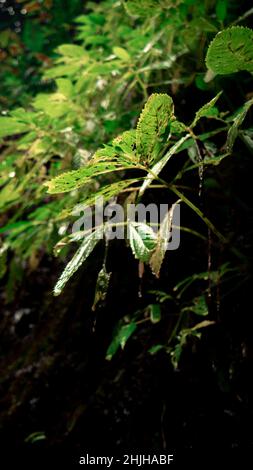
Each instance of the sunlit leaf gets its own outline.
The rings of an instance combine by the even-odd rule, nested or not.
[[[103,227],[97,229],[89,235],[85,237],[81,245],[73,257],[67,265],[54,288],[54,294],[55,296],[59,295],[62,291],[66,284],[73,275],[80,267],[85,261],[92,252],[95,247],[99,241],[103,236]]]
[[[176,205],[181,201],[177,201],[171,208],[166,215],[161,223],[159,231],[157,237],[157,243],[155,248],[150,259],[149,264],[153,273],[157,277],[159,278],[160,274],[161,267],[166,253],[171,232],[173,217],[174,212]]]
[[[135,258],[143,262],[147,262],[149,259],[154,248],[156,244],[156,236],[154,232],[147,224],[141,223],[129,222],[128,226],[129,238],[130,245]]]
[[[186,140],[190,138],[189,134],[183,137],[172,146],[162,159],[155,164],[150,170],[149,174],[148,175],[145,179],[140,189],[139,194],[142,195],[144,194],[145,190],[149,187],[152,182],[159,174],[166,165],[170,158],[181,150],[182,145]]]
[[[136,143],[137,153],[140,157],[140,161],[151,162],[157,159],[163,140],[168,136],[169,130],[169,125],[174,119],[174,107],[173,102],[170,96],[166,94],[152,94],[148,100],[141,114],[137,125],[136,136]]]

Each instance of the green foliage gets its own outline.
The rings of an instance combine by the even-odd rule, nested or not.
[[[3,112],[0,118],[1,168],[0,185],[0,214],[2,221],[0,233],[4,241],[0,249],[0,276],[6,284],[7,298],[12,300],[25,272],[35,271],[45,254],[50,256],[53,252],[65,259],[75,241],[79,247],[64,269],[54,289],[55,295],[59,295],[69,280],[90,256],[98,243],[113,224],[108,221],[106,227],[95,226],[93,232],[70,234],[70,225],[80,210],[95,205],[97,197],[103,196],[104,200],[126,201],[151,197],[157,203],[164,194],[170,195],[171,207],[156,233],[150,225],[125,219],[123,223],[127,233],[127,241],[141,271],[144,262],[158,279],[163,265],[166,270],[166,248],[171,231],[175,200],[179,198],[204,222],[202,232],[198,233],[193,226],[180,228],[191,235],[206,240],[205,224],[223,248],[231,243],[203,213],[197,198],[204,172],[211,171],[214,179],[217,165],[231,154],[237,136],[244,138],[252,148],[252,128],[242,128],[253,101],[248,99],[240,109],[234,109],[217,84],[204,83],[205,53],[211,38],[231,15],[228,1],[211,2],[131,0],[119,2],[105,0],[97,4],[89,1],[84,15],[77,2],[70,2],[51,23],[50,27],[41,29],[37,17],[25,25],[21,40],[29,49],[29,61],[35,57],[42,62],[39,71],[40,86],[27,94],[21,91],[22,106],[12,110],[13,94],[7,102],[4,96],[0,97]],[[109,360],[137,329],[139,320],[151,323],[153,328],[166,318],[165,303],[173,300],[177,306],[179,321],[166,345],[151,346],[152,354],[164,348],[177,368],[183,348],[190,339],[199,338],[201,329],[211,323],[206,320],[196,326],[194,317],[207,315],[206,285],[190,298],[184,299],[184,293],[195,280],[205,282],[208,277],[215,284],[218,276],[216,272],[195,274],[178,282],[173,293],[164,293],[142,311],[120,321],[106,355]],[[252,30],[234,26],[219,33],[207,49],[206,64],[214,74],[224,74],[245,70],[252,72]],[[110,279],[105,260],[98,276],[93,305],[93,311],[105,302]],[[3,89],[19,89],[20,79],[8,68],[14,59],[8,56],[4,65],[8,73]],[[188,102],[184,103],[184,93],[187,88],[204,105],[188,118]],[[0,46],[8,53],[14,35],[5,32],[0,34]],[[79,15],[73,24],[68,24],[68,16]],[[177,105],[178,120],[174,114],[174,100]],[[45,38],[53,43],[44,49]],[[62,40],[56,40],[56,30]],[[176,169],[171,165],[172,156]],[[156,190],[161,191],[156,199]]]
[[[149,226],[143,223],[137,223],[131,222],[128,224],[129,232],[129,242],[133,253],[135,258],[143,262],[147,262],[150,258],[152,252],[155,247],[156,241],[155,233],[153,231]]]
[[[244,70],[251,72],[253,72],[253,31],[249,28],[234,26],[217,34],[216,36],[209,46],[206,58],[207,67],[212,70],[216,74],[229,74]]]
[[[139,154],[141,163],[146,161],[150,163],[157,160],[159,153],[163,148],[170,131],[169,126],[171,121],[174,120],[174,108],[172,99],[168,95],[162,94],[153,94],[148,100],[142,112],[137,125],[136,134],[136,142],[137,154]]]
[[[114,334],[113,339],[107,350],[106,357],[107,360],[111,360],[112,358],[118,350],[119,348],[124,349],[126,343],[136,330],[137,326],[135,322],[132,322],[125,324],[122,322],[120,322],[116,329]]]
[[[67,265],[54,288],[54,295],[59,295],[62,291],[66,284],[72,276],[80,267],[85,261],[92,252],[99,241],[103,236],[103,229],[98,229],[86,236],[83,241],[79,248],[73,257]]]

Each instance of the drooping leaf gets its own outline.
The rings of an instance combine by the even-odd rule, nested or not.
[[[153,324],[160,322],[161,318],[161,309],[159,304],[151,304],[150,306],[149,304],[150,315],[150,319]]]
[[[7,270],[7,257],[8,245],[9,244],[5,243],[0,247],[0,278],[1,280],[4,276]]]
[[[245,118],[250,108],[253,104],[253,99],[247,101],[240,110],[239,110],[234,119],[234,121],[228,132],[226,144],[226,147],[229,152],[231,152],[233,148],[235,140],[236,140],[240,126],[242,125]]]
[[[171,232],[173,217],[174,212],[176,205],[181,201],[178,201],[174,204],[173,204],[161,223],[157,238],[157,243],[155,248],[150,259],[149,264],[154,275],[159,279],[161,267],[166,253],[169,240]]]
[[[98,197],[102,197],[105,202],[109,200],[114,197],[118,196],[121,192],[128,188],[128,187],[133,185],[139,181],[138,179],[126,179],[107,185],[103,186],[95,192],[85,199],[80,201],[78,204],[69,208],[65,209],[60,213],[59,218],[65,218],[80,212],[81,210],[85,210],[85,208],[93,206],[95,204]]]
[[[198,122],[202,117],[210,117],[217,116],[217,110],[214,106],[219,98],[221,96],[222,92],[219,92],[214,98],[203,106],[198,110],[192,123],[190,127],[193,128]]]
[[[244,70],[251,72],[253,72],[253,30],[244,27],[234,26],[217,34],[209,46],[206,58],[206,66],[216,74],[229,74]]]
[[[125,345],[128,340],[136,330],[137,326],[135,322],[132,322],[128,324],[120,324],[117,329],[116,331],[113,339],[107,350],[106,357],[107,360],[111,360],[120,347],[124,350]]]
[[[65,268],[58,281],[54,288],[54,295],[57,296],[61,293],[66,284],[73,275],[80,267],[85,261],[91,253],[99,241],[103,236],[103,227],[97,229],[85,238],[77,251]]]
[[[128,232],[130,245],[135,258],[143,262],[147,262],[149,259],[154,248],[156,244],[156,236],[154,232],[147,224],[143,223],[137,223],[130,221],[128,225]]]
[[[106,297],[111,275],[111,273],[108,273],[105,266],[103,266],[98,275],[96,286],[94,299],[92,309],[93,311],[96,310],[97,305],[104,301]]]
[[[174,107],[172,99],[168,94],[152,94],[149,98],[141,114],[137,125],[136,136],[136,143],[137,153],[140,157],[140,162],[152,162],[157,159],[164,139],[168,136],[169,130],[169,125],[174,119]]]
[[[145,191],[150,185],[155,178],[162,170],[170,159],[170,158],[181,150],[182,145],[185,141],[191,137],[188,133],[186,136],[184,136],[172,146],[169,150],[160,161],[159,161],[151,168],[151,172],[148,174],[143,183],[141,187],[139,192],[140,196],[144,194]]]

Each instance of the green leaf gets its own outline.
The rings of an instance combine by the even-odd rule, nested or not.
[[[123,61],[123,62],[127,62],[131,61],[131,57],[127,51],[126,49],[119,47],[115,46],[117,47],[113,47],[113,52],[115,55],[117,57]]]
[[[224,21],[227,15],[228,0],[218,0],[216,4],[216,15],[219,21],[220,20],[222,22]]]
[[[165,10],[178,7],[178,0],[125,0],[124,5],[127,12],[130,16],[137,17],[152,17],[156,14],[158,14]]]
[[[12,180],[9,182],[1,189],[0,194],[0,208],[2,209],[5,205],[15,201],[19,199],[21,192],[22,188],[19,186],[17,186],[17,182],[16,180]]]
[[[100,163],[88,165],[90,166],[84,167],[77,170],[66,172],[43,184],[48,187],[48,191],[50,194],[54,194],[72,191],[88,183],[95,177],[99,175],[114,171],[118,171],[123,169],[122,165],[116,163],[108,162],[98,162]]]
[[[238,132],[241,125],[242,125],[245,118],[250,108],[253,104],[253,99],[247,101],[243,106],[237,113],[233,123],[228,132],[226,144],[226,147],[229,152],[231,152],[233,148],[234,143],[238,135]]]
[[[9,244],[5,243],[0,247],[0,278],[1,280],[4,276],[7,270],[7,257],[8,245]]]
[[[78,213],[86,208],[94,205],[98,197],[103,197],[105,202],[114,197],[119,195],[125,189],[139,181],[138,179],[126,179],[121,181],[107,185],[103,186],[84,200],[74,206],[63,210],[60,214],[60,218],[65,218],[76,213]]]
[[[149,187],[152,182],[159,174],[173,155],[177,153],[181,150],[181,147],[184,142],[191,137],[188,133],[187,135],[183,137],[177,142],[173,145],[160,161],[159,161],[150,169],[150,173],[148,175],[145,179],[140,189],[139,194],[140,196],[144,194],[145,190]]]
[[[68,44],[62,44],[57,48],[57,52],[64,56],[66,56],[72,58],[81,58],[87,54],[83,47],[79,46],[80,45]]]
[[[191,331],[194,331],[208,327],[215,324],[215,321],[205,320],[201,322],[196,325],[192,328],[191,327]]]
[[[147,351],[152,355],[153,355],[160,351],[160,350],[164,349],[164,346],[160,344],[158,344],[153,346]]]
[[[130,130],[124,132],[113,140],[112,145],[113,145],[115,149],[119,149],[123,151],[124,153],[132,158],[136,159],[136,130]]]
[[[29,131],[31,125],[27,123],[19,122],[17,119],[9,117],[0,117],[0,138],[16,134],[18,134]]]
[[[136,136],[136,141],[137,153],[140,157],[141,161],[151,162],[157,159],[163,142],[167,138],[169,129],[168,129],[170,122],[174,120],[174,105],[171,97],[166,94],[152,94],[149,98],[141,114],[137,125]]]
[[[156,244],[156,236],[153,230],[149,226],[144,223],[128,222],[128,228],[129,240],[131,248],[135,258],[143,262],[147,262],[149,259],[154,248]]]
[[[51,68],[47,70],[44,74],[46,78],[51,79],[52,79],[63,76],[70,76],[75,75],[80,71],[82,64],[74,62],[73,63],[60,65]]]
[[[209,46],[207,53],[206,60],[207,67],[217,74],[229,74],[244,70],[251,72],[253,72],[253,30],[244,27],[234,26],[217,34]]]
[[[71,80],[64,78],[59,78],[55,80],[57,81],[56,82],[59,93],[60,93],[68,98],[71,98],[73,94],[74,90]]]
[[[85,261],[94,249],[97,244],[103,236],[103,226],[102,228],[97,229],[85,238],[77,251],[69,263],[68,263],[54,288],[54,295],[57,296],[61,293],[66,284],[73,275],[80,267]]]
[[[173,216],[174,210],[176,206],[180,201],[177,201],[170,209],[166,215],[160,226],[157,238],[157,243],[155,248],[150,259],[149,264],[154,275],[159,279],[162,264],[167,250],[167,247],[171,232]]]
[[[221,91],[210,101],[203,106],[198,110],[192,123],[190,127],[193,128],[198,122],[201,118],[206,117],[208,118],[209,117],[217,116],[218,111],[217,110],[214,106],[221,95],[222,93],[222,91]]]
[[[150,15],[152,15],[158,12],[159,12],[159,5],[157,1],[153,0],[125,0],[124,5],[128,14],[131,16],[142,17],[146,17]]]
[[[106,267],[104,266],[103,266],[98,275],[96,286],[94,299],[92,309],[94,312],[96,309],[97,305],[104,301],[106,297],[109,285],[111,274],[106,271]]]
[[[50,95],[42,94],[38,94],[34,100],[33,105],[35,109],[42,110],[48,115],[53,118],[58,118],[72,111],[73,108],[71,102],[67,101],[66,96],[60,93],[55,93]]]
[[[208,314],[208,307],[206,303],[205,296],[203,295],[194,299],[194,303],[188,307],[185,307],[184,310],[190,311],[196,314],[197,315],[203,316],[207,316]]]
[[[160,322],[161,318],[161,309],[159,304],[151,304],[150,306],[149,304],[150,315],[150,319],[153,324]]]
[[[124,350],[125,345],[128,340],[136,330],[137,326],[135,322],[130,322],[132,323],[121,325],[120,324],[118,328],[117,329],[113,339],[107,350],[106,357],[107,360],[111,360],[120,347]]]

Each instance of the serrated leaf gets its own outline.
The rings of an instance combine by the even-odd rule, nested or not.
[[[209,46],[206,58],[206,63],[207,67],[217,74],[229,74],[244,70],[251,72],[253,72],[253,30],[244,27],[234,26],[217,34]]]
[[[169,131],[169,123],[175,119],[174,114],[174,107],[172,99],[168,94],[152,94],[149,98],[141,114],[137,125],[136,134],[136,145],[137,153],[140,157],[140,162],[149,162],[151,163],[157,159],[163,142],[167,138]]]
[[[129,242],[133,253],[135,258],[143,262],[147,262],[149,259],[154,248],[156,244],[156,236],[153,230],[145,223],[141,223],[129,222],[128,227]]]
[[[127,154],[134,155],[135,157],[136,145],[136,130],[130,130],[124,132],[120,135],[115,138],[112,143],[115,148],[119,148],[124,152]]]
[[[176,205],[181,201],[177,201],[170,209],[164,218],[161,224],[157,237],[157,243],[155,248],[150,259],[149,264],[154,275],[159,279],[162,264],[167,250],[167,247],[171,232],[173,217],[174,212]]]
[[[194,120],[191,125],[190,127],[192,128],[197,124],[200,119],[204,117],[208,117],[217,116],[217,110],[214,106],[221,95],[222,93],[222,91],[220,91],[215,97],[199,109],[196,114]]]
[[[8,117],[0,117],[0,138],[13,135],[18,134],[29,131],[31,125],[27,123],[19,122],[17,119]]]
[[[181,147],[184,142],[191,137],[188,133],[187,135],[183,137],[177,142],[173,145],[160,161],[159,161],[152,167],[150,172],[145,179],[140,189],[139,194],[140,196],[144,194],[145,191],[150,185],[155,178],[162,170],[170,159],[170,158],[181,150]]]
[[[54,295],[57,296],[61,293],[66,284],[73,275],[80,267],[85,261],[94,249],[97,244],[103,236],[103,226],[93,232],[84,239],[81,245],[69,263],[68,263],[54,288]]]
[[[131,322],[131,323],[123,325],[119,325],[117,329],[113,339],[107,350],[106,354],[106,358],[107,360],[111,360],[120,347],[124,350],[125,345],[128,340],[136,330],[137,326],[135,322]]]
[[[66,218],[75,213],[79,213],[81,209],[82,210],[95,204],[97,198],[102,197],[105,202],[114,197],[119,195],[123,190],[131,186],[139,181],[138,179],[128,179],[120,181],[102,187],[94,193],[76,205],[64,210],[60,213],[60,218]]]
[[[226,144],[226,147],[229,152],[231,152],[233,148],[235,140],[236,140],[240,126],[242,125],[245,118],[250,108],[253,104],[253,99],[252,99],[248,101],[247,101],[239,111],[234,119],[234,121],[228,132]]]
[[[90,166],[80,168],[80,169],[64,173],[54,178],[50,181],[43,184],[48,187],[48,193],[53,194],[68,192],[76,189],[86,184],[91,182],[92,178],[110,172],[114,171],[118,171],[124,168],[120,165],[116,163],[106,162],[100,162],[100,163],[89,165]]]

